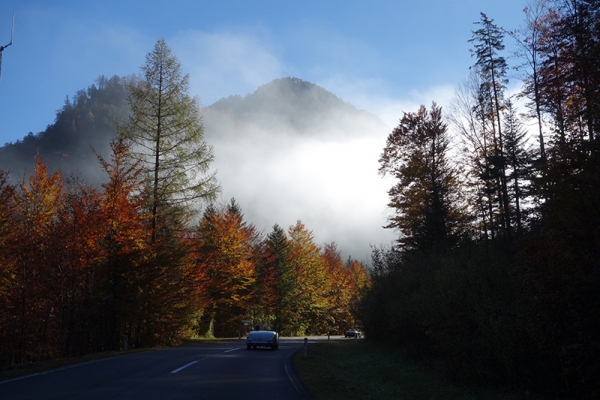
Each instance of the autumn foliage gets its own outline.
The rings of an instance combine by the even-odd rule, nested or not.
[[[271,325],[285,334],[338,333],[357,323],[349,311],[361,288],[369,284],[364,265],[353,259],[344,264],[334,243],[328,244],[323,249],[314,243],[313,235],[300,221],[285,232],[277,226],[266,238],[244,219],[240,206],[233,200],[227,205],[209,205],[196,226],[166,217],[153,235],[147,188],[142,168],[131,156],[129,145],[122,139],[111,143],[111,160],[98,159],[108,177],[101,187],[93,188],[78,180],[65,182],[58,171],[50,174],[39,156],[35,161],[35,173],[16,187],[8,183],[8,174],[0,170],[0,363],[3,368],[49,359],[135,347],[175,343],[183,338],[204,335],[232,337],[245,332],[254,324]],[[241,320],[253,321],[245,326]]]

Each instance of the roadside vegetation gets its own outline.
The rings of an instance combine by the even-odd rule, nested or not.
[[[498,399],[509,399],[536,398],[525,393],[505,392],[491,388],[473,387],[465,387],[452,383],[427,367],[420,366],[404,357],[397,348],[379,345],[366,340],[333,340],[326,343],[313,344],[308,347],[306,359],[303,351],[297,352],[293,360],[293,365],[300,380],[312,397],[318,400],[351,399]]]
[[[205,140],[197,102],[188,94],[189,80],[162,38],[142,66],[143,78],[102,80],[64,105],[49,133],[66,127],[65,143],[78,135],[95,133],[100,123],[116,120],[113,104],[127,102],[130,118],[117,126],[110,159],[97,157],[108,180],[97,189],[81,181],[63,179],[59,171],[51,173],[39,154],[30,180],[12,184],[9,171],[0,170],[0,371],[83,354],[177,344],[188,337],[235,337],[252,324],[271,325],[283,336],[336,334],[357,326],[374,342],[347,341],[311,346],[309,359],[295,358],[300,375],[320,398],[487,398],[492,396],[450,385],[412,365],[424,365],[461,384],[514,388],[554,398],[600,398],[600,128],[600,0],[534,0],[525,10],[525,27],[509,32],[482,13],[470,41],[474,63],[447,110],[435,103],[404,114],[388,137],[379,160],[379,174],[390,177],[388,227],[398,232],[394,245],[373,248],[371,266],[350,258],[344,263],[334,241],[318,246],[312,232],[300,220],[286,230],[276,224],[265,236],[246,220],[238,203],[215,204],[220,188],[210,167],[214,156]],[[519,93],[512,97],[509,82],[511,67],[519,72]],[[504,42],[507,34],[516,42],[517,54],[506,52]]]

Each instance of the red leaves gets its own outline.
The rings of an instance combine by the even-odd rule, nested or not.
[[[246,223],[236,201],[217,209],[209,206],[195,233],[185,233],[184,223],[159,226],[161,234],[153,241],[143,171],[133,161],[123,140],[111,143],[113,153],[110,162],[98,157],[109,179],[97,190],[77,181],[64,184],[59,172],[50,175],[38,156],[33,175],[16,188],[8,184],[5,173],[0,171],[0,362],[6,366],[50,358],[121,348],[124,335],[128,336],[130,346],[142,346],[173,341],[185,335],[201,333],[198,323],[206,322],[213,326],[216,336],[237,335],[241,319],[251,319],[257,323],[272,323],[292,333],[324,333],[354,325],[349,309],[359,287],[354,271],[343,264],[334,245],[328,245],[324,252],[314,242],[313,235],[300,221],[286,232],[279,228],[263,241],[253,225]]]

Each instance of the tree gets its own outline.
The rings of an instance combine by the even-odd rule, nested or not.
[[[253,225],[248,225],[243,219],[243,215],[238,204],[233,198],[228,206],[217,209],[210,207],[205,211],[204,216],[199,225],[197,239],[197,272],[200,286],[199,290],[205,312],[210,320],[217,336],[229,336],[236,335],[240,326],[240,321],[247,318],[246,314],[251,305],[256,277],[256,263],[255,250],[258,243],[258,233]]]
[[[16,222],[16,211],[14,205],[14,196],[15,188],[8,183],[8,174],[5,170],[0,170],[0,343],[5,344],[0,347],[0,365],[4,364],[4,361],[10,359],[10,354],[9,352],[11,340],[10,330],[15,317],[11,309],[13,295],[16,288],[14,284],[15,269],[16,265],[15,260],[10,256],[9,249],[9,245],[15,240],[13,239],[14,231],[13,226]]]
[[[69,356],[104,350],[97,339],[101,330],[100,319],[102,304],[98,301],[101,297],[98,284],[102,278],[102,272],[97,268],[102,256],[99,241],[104,225],[99,192],[80,181],[68,182],[63,194],[62,206],[58,215],[56,230],[52,242],[53,250],[46,250],[47,255],[57,253],[52,258],[51,270],[53,275],[53,284],[51,300],[55,315],[53,323],[48,326],[48,335],[50,340],[60,345],[60,353]]]
[[[582,136],[587,131],[589,141],[594,141],[595,133],[600,130],[600,0],[562,0],[561,4],[563,13],[562,26],[566,44],[566,52],[572,65],[567,78],[571,84],[573,97],[577,99],[575,103],[577,107],[574,111],[575,120],[579,120],[577,127]]]
[[[516,223],[517,230],[517,234],[521,235],[523,231],[524,216],[523,207],[529,185],[530,177],[531,152],[526,149],[526,139],[527,133],[519,119],[516,111],[510,99],[506,103],[506,112],[504,116],[505,148],[506,164],[508,171],[507,178],[510,182],[509,189],[510,200],[514,206],[514,219]]]
[[[481,76],[472,70],[468,77],[457,89],[448,114],[448,119],[457,133],[458,153],[458,162],[462,165],[461,172],[462,191],[465,198],[468,212],[472,217],[472,226],[475,230],[475,235],[483,239],[494,238],[499,228],[498,205],[497,199],[499,190],[496,170],[493,163],[495,150],[492,132],[487,115],[485,103],[480,95]]]
[[[48,340],[47,329],[54,310],[52,300],[56,282],[55,275],[56,258],[60,251],[54,244],[58,233],[56,229],[58,215],[62,206],[63,184],[59,172],[48,175],[47,168],[38,155],[35,162],[35,172],[29,178],[29,185],[23,180],[19,186],[19,190],[14,199],[17,209],[17,225],[13,226],[14,234],[8,248],[9,257],[15,260],[14,287],[10,309],[12,310],[12,338],[13,360],[19,363],[23,363],[31,359],[39,358],[44,351]]]
[[[293,293],[294,301],[289,310],[294,317],[292,323],[292,330],[293,334],[314,333],[324,333],[326,323],[324,319],[328,301],[327,296],[328,283],[327,274],[323,260],[320,255],[321,249],[314,242],[313,231],[309,231],[301,221],[297,221],[297,223],[289,228],[288,232],[290,248],[289,261],[292,265],[293,279],[296,284]]]
[[[264,306],[261,310],[255,310],[255,319],[260,318],[262,323],[272,323],[278,332],[291,332],[294,318],[290,311],[295,302],[295,296],[297,292],[297,282],[294,275],[293,266],[289,258],[291,251],[291,246],[285,231],[276,223],[271,231],[263,242],[261,247],[261,258],[258,270],[259,280],[262,284],[258,292],[261,296]]]
[[[203,141],[203,127],[197,100],[189,96],[189,75],[182,75],[180,63],[171,52],[164,39],[159,39],[150,53],[146,57],[146,63],[142,66],[143,78],[130,86],[129,104],[131,111],[130,119],[118,128],[119,133],[129,140],[132,145],[133,155],[147,170],[149,178],[149,198],[151,214],[152,242],[156,241],[157,230],[168,218],[167,213],[178,219],[184,219],[193,213],[193,202],[200,200],[213,200],[219,189],[216,179],[215,173],[208,173],[213,159],[212,148]]]
[[[353,318],[350,312],[350,305],[354,299],[353,294],[353,290],[350,273],[345,267],[335,241],[324,245],[321,255],[327,272],[327,308],[324,316],[327,332],[336,332],[341,333],[343,330],[353,326]]]
[[[103,251],[98,270],[99,301],[102,308],[102,338],[103,348],[107,350],[116,350],[120,348],[122,335],[126,334],[135,342],[131,332],[135,321],[139,290],[142,286],[140,269],[150,250],[150,236],[147,229],[148,215],[146,211],[146,197],[143,187],[143,171],[138,162],[132,162],[129,145],[120,137],[111,142],[112,155],[110,161],[105,160],[98,154],[98,159],[109,179],[102,186],[101,210],[102,222],[102,235],[98,243]]]
[[[422,105],[417,113],[405,113],[399,124],[388,137],[384,150],[379,160],[380,164],[379,173],[383,175],[390,174],[399,181],[388,191],[390,198],[389,206],[395,212],[386,228],[397,229],[401,235],[398,242],[403,250],[423,250],[436,245],[451,245],[464,228],[464,218],[460,209],[459,194],[459,185],[456,175],[456,170],[451,166],[447,156],[449,141],[446,124],[442,119],[442,109],[433,103],[430,112]]]
[[[524,9],[526,24],[525,28],[516,30],[509,33],[517,43],[519,50],[515,53],[518,57],[524,60],[524,64],[516,68],[521,70],[525,69],[523,80],[524,85],[521,95],[529,99],[527,106],[531,112],[530,116],[536,119],[538,126],[539,154],[541,163],[546,163],[546,158],[545,141],[543,131],[541,87],[541,79],[540,70],[542,59],[542,52],[540,42],[544,32],[544,22],[547,11],[548,4],[548,0],[533,0],[531,4]]]
[[[507,82],[506,74],[508,66],[504,57],[500,56],[499,52],[503,51],[505,47],[503,43],[503,31],[492,22],[485,14],[481,12],[481,21],[475,23],[481,25],[481,28],[473,32],[473,38],[468,41],[475,44],[471,51],[472,55],[476,57],[475,70],[482,78],[480,93],[485,108],[489,104],[488,118],[491,122],[495,151],[494,158],[491,163],[497,170],[501,188],[500,196],[503,207],[503,221],[505,233],[510,236],[511,232],[508,198],[504,167],[503,140],[501,118],[501,113],[503,93]]]

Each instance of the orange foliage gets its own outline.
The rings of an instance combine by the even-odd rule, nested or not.
[[[218,210],[211,207],[205,213],[198,230],[196,249],[197,265],[196,270],[199,287],[198,293],[201,297],[206,313],[210,319],[214,320],[215,332],[220,335],[236,335],[240,327],[240,320],[245,318],[246,311],[250,306],[256,276],[255,263],[255,248],[258,236],[254,226],[246,224],[237,205],[233,200],[228,207],[222,207]]]

